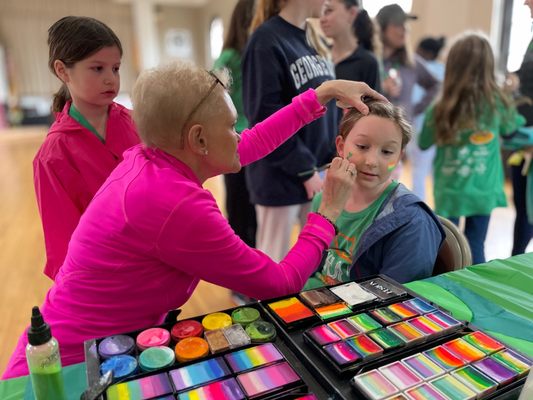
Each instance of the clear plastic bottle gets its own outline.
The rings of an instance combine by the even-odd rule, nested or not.
[[[34,394],[36,400],[65,400],[66,398],[58,342],[51,334],[50,326],[45,323],[39,309],[36,305],[32,310],[31,325],[28,331],[28,344],[26,348],[26,357]]]

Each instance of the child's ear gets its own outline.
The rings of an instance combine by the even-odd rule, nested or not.
[[[67,72],[67,68],[65,64],[60,60],[55,60],[53,64],[54,69],[56,76],[57,76],[65,83],[67,83],[69,79]]]
[[[337,153],[340,156],[338,157],[344,158],[344,147],[345,143],[343,137],[339,135],[338,135],[335,140]]]
[[[186,134],[186,138],[189,146],[194,153],[200,155],[207,155],[207,145],[208,145],[204,127],[200,124],[195,124],[191,126]]]

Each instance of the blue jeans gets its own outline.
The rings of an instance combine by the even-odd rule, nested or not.
[[[464,233],[470,246],[473,260],[473,264],[485,263],[484,244],[488,229],[490,219],[490,215],[478,215],[474,216],[465,217],[465,228]],[[459,226],[459,217],[452,217],[447,218],[456,225]]]

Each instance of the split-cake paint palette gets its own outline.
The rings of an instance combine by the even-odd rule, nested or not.
[[[346,317],[355,316],[359,311],[371,307],[372,309],[377,308],[373,304],[389,303],[393,299],[400,299],[407,296],[405,289],[400,285],[388,281],[383,278],[379,277],[358,283],[354,282],[304,291],[296,295],[265,302],[267,308],[282,326],[285,330],[294,330],[321,321],[329,321]],[[373,317],[382,324],[389,324],[419,315],[420,311],[415,306],[398,301],[391,305],[389,310],[387,306],[371,311],[377,314]],[[432,307],[421,300],[428,307]]]
[[[533,361],[490,336],[456,319],[445,311],[405,290],[403,286],[384,276],[374,278],[311,290],[190,319],[130,333],[91,341],[93,346],[86,346],[88,371],[104,372],[104,367],[119,372],[119,378],[106,390],[105,400],[117,398],[164,399],[261,399],[309,400],[326,398],[403,400],[424,399],[497,399],[522,385]]]
[[[438,346],[386,364],[354,376],[351,381],[355,389],[369,399],[379,399],[388,398],[375,388],[376,381],[387,390],[387,395],[403,396],[407,399],[436,399],[455,400],[492,398],[493,394],[529,371],[533,362],[517,352],[506,348],[499,342],[479,330],[471,333],[459,332],[460,337],[446,341]],[[480,348],[487,348],[487,342],[491,349],[500,349],[494,353],[483,353]],[[467,341],[466,338],[476,338],[477,342],[473,340]],[[478,343],[478,348],[469,343]]]
[[[311,396],[311,389],[323,395],[322,389],[306,370],[297,371],[292,365],[298,360],[278,336],[278,328],[269,319],[263,307],[257,302],[249,305],[163,325],[86,342],[86,358],[89,384],[96,382],[103,373],[112,370],[115,378],[112,385],[105,391],[105,400],[122,399],[257,399],[281,396],[288,392]]]
[[[157,374],[126,382],[114,384],[107,389],[107,400],[136,398],[143,399],[150,399],[171,394],[175,395],[177,399],[227,399],[253,399],[268,395],[280,395],[294,389],[301,388],[304,384],[301,377],[287,361],[273,343],[267,343],[261,345],[229,353],[223,356],[212,358]]]

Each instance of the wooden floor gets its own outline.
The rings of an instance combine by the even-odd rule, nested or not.
[[[0,325],[0,343],[4,343],[0,352],[0,373],[3,372],[20,334],[29,323],[32,306],[41,304],[52,281],[42,273],[45,257],[42,230],[33,188],[32,171],[32,160],[46,133],[46,128],[34,127],[0,132],[0,314],[2,318]],[[192,297],[182,309],[182,316],[189,317],[233,306],[228,290],[202,281]],[[213,191],[219,204],[223,189],[220,178],[206,182],[206,187]]]

